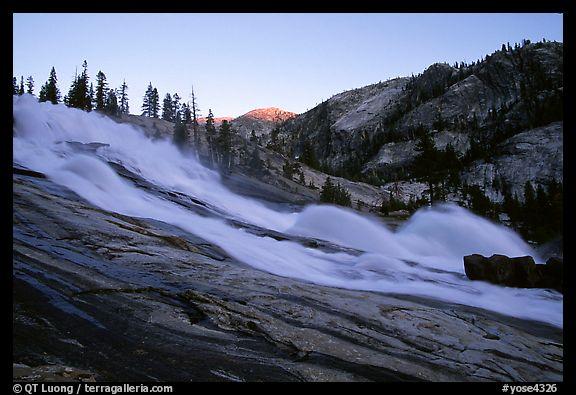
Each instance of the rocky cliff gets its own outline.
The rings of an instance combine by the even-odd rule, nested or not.
[[[519,184],[529,180],[537,184],[552,179],[561,180],[562,170],[563,44],[556,42],[531,43],[526,41],[519,45],[506,47],[471,64],[434,64],[417,76],[394,79],[338,94],[309,111],[286,122],[278,136],[277,148],[296,158],[308,149],[312,150],[321,168],[329,172],[355,178],[359,177],[377,184],[411,179],[410,166],[417,154],[415,150],[419,130],[431,133],[438,149],[444,149],[449,143],[460,157],[480,146],[491,148],[470,159],[462,173],[463,178],[473,184],[490,186],[498,175],[514,183],[513,191],[522,196]],[[487,190],[488,195],[495,200],[502,199],[497,190]]]

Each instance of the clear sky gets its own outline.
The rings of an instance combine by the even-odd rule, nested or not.
[[[272,106],[301,113],[337,93],[391,78],[420,73],[433,62],[473,61],[501,47],[502,43],[520,42],[524,37],[536,42],[544,38],[563,42],[563,23],[561,14],[260,14],[13,14],[14,76],[32,75],[36,83],[35,93],[48,77],[51,66],[55,67],[63,95],[67,92],[76,69],[80,70],[83,59],[87,60],[89,74],[93,82],[99,69],[103,71],[112,87],[118,87],[124,78],[129,86],[130,112],[139,114],[143,95],[149,81],[158,89],[162,98],[167,93],[177,93],[188,101],[193,84],[203,115],[211,108],[215,116],[238,116],[252,109]]]

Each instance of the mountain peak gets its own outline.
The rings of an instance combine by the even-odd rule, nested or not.
[[[287,120],[296,116],[298,114],[291,112],[287,111],[274,107],[270,107],[266,108],[261,108],[252,110],[237,118],[250,118],[265,121],[270,121],[272,122],[277,121],[282,122]]]

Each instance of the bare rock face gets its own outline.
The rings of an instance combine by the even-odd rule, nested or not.
[[[529,256],[509,258],[503,255],[494,254],[489,258],[476,254],[464,256],[464,266],[467,277],[471,280],[475,280],[486,281],[491,283],[513,287],[530,288],[550,288],[562,292],[562,259],[555,257],[550,258],[545,265],[539,265],[534,262],[533,258]]]
[[[554,122],[546,126],[528,130],[503,141],[499,146],[490,161],[480,160],[473,163],[462,172],[461,179],[469,185],[487,186],[486,191],[492,201],[499,202],[503,201],[503,195],[499,192],[490,187],[495,180],[505,181],[510,187],[510,192],[522,198],[524,193],[524,186],[527,181],[537,184],[544,183],[548,180],[562,181],[563,175],[563,122]]]
[[[282,127],[279,139],[285,153],[296,158],[308,147],[312,145],[316,157],[326,169],[335,174],[378,175],[382,180],[408,180],[407,170],[417,154],[414,148],[417,140],[415,130],[420,127],[432,133],[437,149],[444,149],[449,142],[461,157],[470,147],[470,140],[480,138],[491,141],[500,147],[485,159],[473,163],[462,171],[461,178],[470,185],[489,185],[497,178],[511,183],[512,191],[522,197],[521,190],[526,181],[543,185],[552,179],[559,180],[562,169],[562,117],[561,112],[563,84],[563,44],[555,42],[529,43],[517,49],[496,52],[471,65],[456,67],[445,64],[433,64],[418,76],[394,79],[337,94],[310,110],[286,122]],[[492,201],[501,201],[503,197],[494,191],[486,191]],[[497,128],[502,135],[496,136]]]

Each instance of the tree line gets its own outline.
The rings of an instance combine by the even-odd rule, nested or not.
[[[85,60],[82,65],[82,71],[80,75],[76,74],[66,95],[62,98],[58,85],[58,80],[54,66],[52,67],[47,82],[41,86],[38,97],[39,102],[49,102],[56,104],[62,102],[69,107],[81,109],[87,111],[96,110],[107,114],[116,116],[129,113],[128,87],[125,80],[119,88],[115,89],[108,86],[106,75],[100,70],[96,76],[96,88],[92,83],[88,74],[88,66]],[[20,84],[17,83],[16,77],[13,77],[13,95],[22,95],[26,93],[34,95],[34,81],[32,76],[28,76],[25,91],[23,75],[20,79]]]
[[[38,97],[39,102],[63,103],[69,107],[76,108],[89,112],[95,110],[109,115],[118,116],[129,113],[128,86],[124,80],[121,86],[115,89],[109,86],[106,75],[101,69],[96,75],[95,86],[89,75],[87,61],[84,60],[80,74],[76,73],[67,94],[63,97],[59,88],[56,70],[52,66],[47,82],[41,86]],[[193,148],[198,157],[201,144],[199,119],[200,112],[193,86],[191,93],[191,100],[184,103],[178,93],[166,93],[161,104],[158,89],[150,82],[143,98],[142,111],[141,115],[153,118],[159,118],[174,123],[173,136],[173,142],[180,148]],[[233,141],[236,135],[230,123],[224,121],[217,130],[214,120],[214,116],[210,108],[205,125],[208,154],[207,162],[210,166],[219,168],[223,171],[229,171],[234,161],[235,153],[233,146]],[[35,82],[31,75],[25,81],[22,75],[19,81],[13,76],[13,95],[22,95],[26,93],[34,95]],[[188,131],[190,126],[192,137]]]

